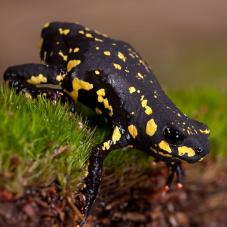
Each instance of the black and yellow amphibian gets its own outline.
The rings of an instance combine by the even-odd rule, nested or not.
[[[85,180],[86,184],[85,194],[86,202],[83,212],[87,215],[96,197],[101,179],[103,160],[112,150],[130,145],[151,155],[158,161],[164,161],[170,169],[170,173],[167,182],[170,186],[175,174],[180,185],[182,178],[181,159],[193,164],[202,159],[208,152],[208,143],[209,129],[203,124],[184,115],[171,101],[164,93],[153,73],[138,53],[127,43],[110,38],[98,32],[74,23],[55,22],[45,25],[42,31],[42,37],[41,58],[44,64],[28,64],[9,67],[4,74],[4,79],[18,92],[22,92],[32,97],[43,94],[52,99],[59,97],[65,102],[70,102],[73,112],[74,108],[73,102],[77,100],[107,118],[112,128],[112,133],[100,144],[92,149],[88,170],[89,174]]]

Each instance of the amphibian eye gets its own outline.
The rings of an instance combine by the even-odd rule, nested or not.
[[[166,140],[170,143],[174,144],[178,143],[183,140],[183,135],[176,129],[168,127],[166,127],[163,132],[163,134]]]

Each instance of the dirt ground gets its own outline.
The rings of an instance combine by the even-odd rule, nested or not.
[[[179,190],[173,189],[169,193],[164,193],[162,189],[165,182],[165,169],[161,168],[155,174],[153,171],[142,177],[143,179],[130,189],[124,191],[120,191],[118,197],[112,192],[103,193],[106,195],[98,203],[93,211],[93,216],[91,215],[86,227],[93,226],[119,226],[136,227],[140,226],[155,227],[164,227],[191,226],[222,227],[227,226],[227,186],[226,182],[227,178],[227,174],[226,170],[210,161],[205,164],[193,166],[189,165],[186,166],[188,176],[184,188]]]
[[[165,183],[166,169],[162,164],[152,167],[150,171],[134,180],[131,187],[125,187],[119,186],[119,182],[111,180],[114,176],[105,177],[98,197],[85,226],[88,227],[96,226],[137,227],[166,227],[191,226],[222,227],[227,226],[227,172],[223,165],[218,165],[211,161],[194,165],[186,165],[187,179],[183,188],[179,190],[173,189],[169,193],[164,193],[162,189]],[[47,188],[31,189],[27,189],[22,197],[18,198],[5,190],[0,189],[0,226],[15,226],[19,227],[36,226],[77,226],[75,222],[81,218],[79,210],[75,205],[76,201],[80,198],[79,194],[66,194],[63,196],[58,190],[57,184]]]

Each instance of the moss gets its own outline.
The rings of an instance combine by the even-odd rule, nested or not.
[[[1,121],[0,128],[0,133],[1,137],[0,144],[0,168],[1,176],[10,176],[8,177],[0,177],[0,186],[8,187],[10,191],[21,192],[24,186],[38,184],[39,186],[46,185],[57,179],[62,187],[70,187],[74,186],[84,177],[85,171],[85,163],[89,155],[90,148],[95,144],[94,135],[94,129],[88,129],[86,122],[82,120],[82,117],[78,115],[72,116],[68,111],[67,106],[61,106],[60,102],[55,105],[41,97],[37,100],[30,100],[5,88],[1,88],[0,93],[0,117]]]
[[[25,186],[44,186],[49,185],[53,182],[57,182],[63,190],[71,189],[75,190],[86,174],[86,161],[93,146],[103,140],[108,131],[108,127],[102,122],[101,127],[93,125],[97,120],[97,116],[86,108],[79,106],[78,109],[80,114],[73,115],[69,113],[67,105],[63,106],[59,103],[55,105],[41,97],[36,100],[29,99],[21,95],[17,95],[5,87],[1,87],[0,92],[0,117],[1,121],[0,128],[0,186],[18,194],[22,193]],[[211,129],[211,149],[213,156],[222,157],[227,154],[224,142],[227,135],[227,118],[226,114],[227,110],[227,94],[223,92],[207,89],[204,90],[198,89],[187,91],[177,91],[167,92],[180,109],[188,115],[208,124]],[[111,169],[115,174],[123,176],[126,172],[141,172],[149,166],[148,156],[142,152],[124,149],[111,152],[105,161],[106,169]],[[85,112],[89,117],[89,122],[82,116]]]

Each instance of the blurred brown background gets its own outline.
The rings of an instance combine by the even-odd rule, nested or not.
[[[38,48],[39,44],[39,36],[42,25],[46,22],[55,20],[62,21],[78,21],[82,24],[108,34],[109,36],[124,40],[130,43],[140,52],[143,57],[151,66],[163,86],[178,88],[189,86],[217,87],[227,90],[227,0],[221,0],[142,0],[138,1],[132,0],[117,0],[113,1],[101,0],[97,1],[77,0],[68,0],[64,1],[54,0],[41,1],[27,0],[0,0],[0,16],[1,26],[0,47],[1,51],[0,66],[0,74],[2,75],[7,66],[29,62],[39,62]]]

